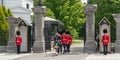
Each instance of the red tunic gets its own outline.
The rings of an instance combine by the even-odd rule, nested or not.
[[[67,44],[71,45],[72,43],[72,38],[69,34],[67,37]]]
[[[109,43],[110,37],[107,35],[103,35],[102,38],[103,45],[108,45]]]
[[[16,39],[16,45],[21,45],[22,41],[22,38],[19,36],[17,36]]]
[[[62,44],[66,44],[67,42],[67,36],[68,35],[64,34],[62,35],[61,36]]]

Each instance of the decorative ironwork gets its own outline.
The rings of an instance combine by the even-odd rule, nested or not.
[[[38,1],[38,6],[41,6],[41,0]]]

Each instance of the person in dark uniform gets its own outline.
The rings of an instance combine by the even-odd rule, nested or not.
[[[99,37],[100,37],[98,32],[96,32],[96,38],[95,39],[97,43],[97,52],[99,49],[99,44],[100,46],[99,41]]]
[[[17,52],[17,54],[20,54],[20,48],[22,41],[22,37],[20,35],[20,31],[18,31],[17,30],[16,35],[17,33],[16,40]]]
[[[53,47],[56,51],[56,55],[57,55],[61,52],[62,54],[62,46],[60,36],[59,32],[56,32],[55,36],[53,37],[54,45]]]

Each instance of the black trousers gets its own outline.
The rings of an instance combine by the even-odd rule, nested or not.
[[[67,52],[70,52],[70,44],[65,45],[67,46]]]
[[[58,53],[62,53],[62,45],[59,45],[58,52]]]
[[[103,48],[104,52],[103,50],[105,56],[107,53],[108,45],[103,45]]]
[[[67,49],[67,48],[66,44],[63,44],[63,49],[64,47],[63,54],[66,53]]]
[[[17,45],[17,54],[20,54],[20,45]]]
[[[97,48],[99,51],[99,41],[97,41]]]

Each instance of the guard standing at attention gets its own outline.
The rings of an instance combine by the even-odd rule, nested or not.
[[[20,31],[18,31],[17,30],[16,35],[17,33],[16,40],[17,52],[17,54],[20,54],[20,48],[22,41],[22,37],[20,35]]]

